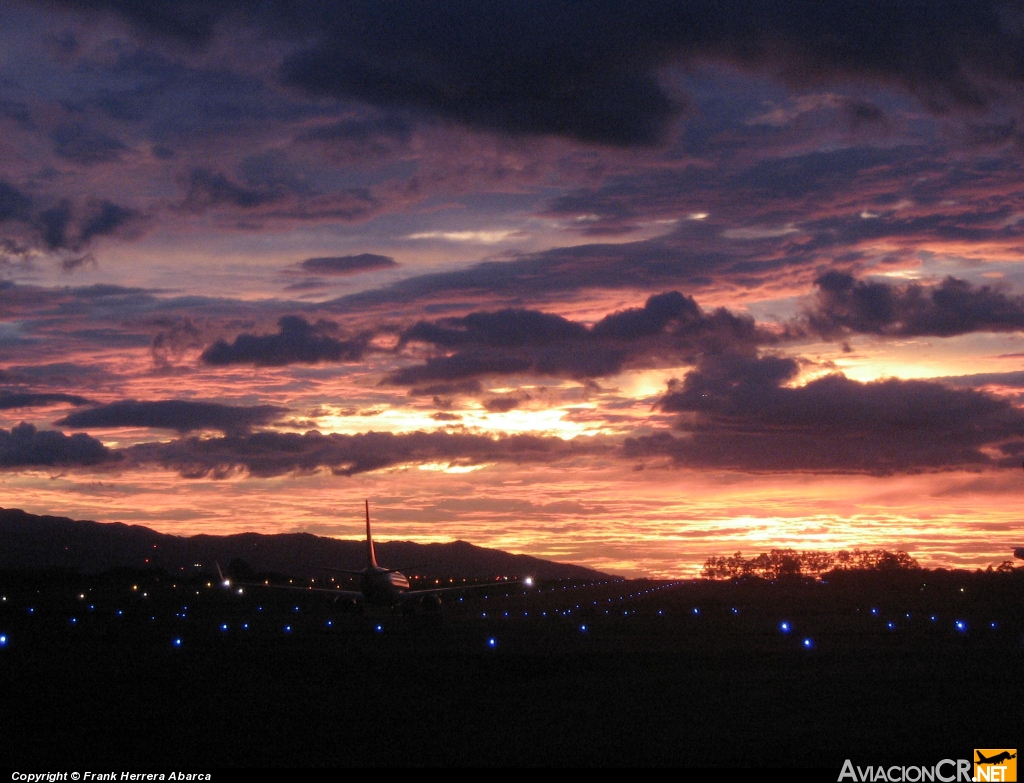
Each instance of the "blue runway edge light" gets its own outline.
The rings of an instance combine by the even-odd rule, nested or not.
[[[781,632],[785,633],[789,633],[791,630],[791,626],[788,621],[781,622],[779,627]]]

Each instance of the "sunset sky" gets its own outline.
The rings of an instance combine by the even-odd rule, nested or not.
[[[0,14],[0,507],[146,526],[168,533],[305,532],[355,539],[367,497],[380,539],[460,540],[640,577],[693,575],[708,556],[782,548],[905,548],[925,566],[983,567],[1009,559],[1024,529],[1024,3],[986,0],[601,2],[237,0],[9,0]]]

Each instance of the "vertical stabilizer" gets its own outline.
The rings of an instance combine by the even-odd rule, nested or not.
[[[365,501],[366,517],[366,531],[367,553],[367,568],[377,568],[377,561],[376,561],[371,529],[368,504],[368,500]]]

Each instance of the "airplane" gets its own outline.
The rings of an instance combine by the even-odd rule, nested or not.
[[[976,751],[978,757],[977,764],[990,764],[997,765],[1004,761],[1011,759],[1016,758],[1016,753],[1010,753],[1007,751],[1003,751],[990,758],[986,758],[980,751]]]
[[[407,577],[397,569],[390,569],[380,566],[376,560],[367,499],[365,504],[366,530],[366,568],[356,571],[327,567],[322,569],[359,577],[359,591],[322,588],[300,587],[248,583],[249,586],[272,587],[331,593],[337,599],[347,599],[364,606],[392,609],[399,608],[405,611],[412,611],[419,607],[436,611],[441,609],[441,594],[459,592],[482,588],[510,586],[520,584],[531,588],[534,582],[531,576],[520,580],[510,580],[479,585],[412,590]],[[229,589],[233,582],[224,575],[217,562],[217,567],[222,586]]]

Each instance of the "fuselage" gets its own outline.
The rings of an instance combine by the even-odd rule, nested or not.
[[[409,579],[403,574],[373,565],[364,570],[360,578],[360,590],[367,604],[374,606],[382,606],[393,607],[402,602],[406,593],[410,587]]]

